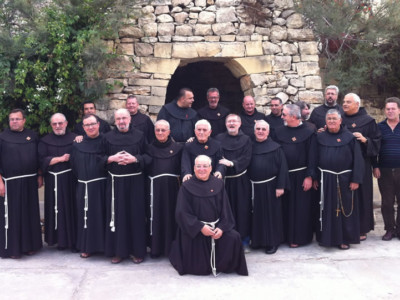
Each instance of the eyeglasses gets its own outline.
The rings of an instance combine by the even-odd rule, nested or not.
[[[10,118],[9,121],[12,122],[17,121],[21,121],[24,119],[22,118]]]
[[[237,120],[227,120],[226,123],[236,123],[240,121]]]
[[[282,113],[282,116],[288,116],[288,114]]]
[[[155,132],[162,132],[163,133],[167,131],[167,129],[157,129],[156,127]]]
[[[83,124],[83,127],[90,128],[88,127],[93,127],[99,124],[97,123],[91,123],[89,124]]]
[[[200,168],[205,169],[206,169],[212,166],[209,164],[197,164],[194,166],[198,169],[202,169]]]
[[[256,127],[255,130],[262,131],[267,131],[267,128],[262,128]]]
[[[51,125],[54,126],[60,126],[64,124],[66,122],[52,122]]]

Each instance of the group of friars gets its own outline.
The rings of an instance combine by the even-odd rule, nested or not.
[[[112,131],[108,123],[96,116],[95,103],[83,103],[83,120],[77,125],[74,133],[68,131],[65,115],[56,112],[50,119],[52,132],[39,140],[37,134],[25,127],[25,112],[17,108],[9,114],[9,128],[0,133],[0,194],[5,206],[0,206],[1,224],[4,231],[0,236],[0,257],[17,258],[37,252],[42,246],[37,188],[45,184],[45,243],[78,252],[85,259],[96,253],[104,253],[114,264],[131,257],[135,264],[143,261],[149,247],[151,257],[167,256],[178,273],[199,275],[235,272],[241,275],[248,275],[244,253],[251,248],[263,248],[267,254],[273,254],[284,241],[292,248],[310,243],[315,232],[319,245],[347,249],[354,243],[359,243],[374,226],[372,200],[372,182],[371,161],[379,154],[380,132],[375,122],[360,105],[360,98],[355,94],[346,94],[341,108],[337,103],[339,91],[336,86],[328,86],[325,91],[325,103],[314,109],[310,117],[309,105],[303,102],[283,105],[280,98],[271,99],[271,114],[267,116],[257,111],[254,98],[247,95],[242,101],[243,110],[238,116],[219,104],[219,89],[207,90],[208,105],[196,112],[191,107],[195,97],[190,89],[181,89],[177,99],[163,106],[154,125],[150,118],[138,110],[139,104],[134,96],[128,96],[125,109],[118,109],[114,115],[115,127]]]

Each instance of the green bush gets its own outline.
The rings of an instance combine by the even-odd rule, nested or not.
[[[48,118],[55,112],[61,112],[66,114],[71,126],[77,118],[81,103],[85,100],[101,98],[107,92],[107,86],[101,81],[99,77],[107,62],[113,55],[106,52],[104,40],[115,38],[122,20],[128,16],[130,6],[132,1],[123,0],[115,1],[108,0],[54,1],[32,1],[26,0],[12,1],[0,0],[0,108],[1,128],[6,127],[8,122],[7,118],[9,111],[13,108],[24,108],[27,113],[27,127],[37,130],[41,135],[50,131]]]

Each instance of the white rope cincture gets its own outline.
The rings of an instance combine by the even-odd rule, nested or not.
[[[32,174],[16,176],[8,178],[2,177],[5,183],[5,198],[4,202],[5,212],[4,216],[5,218],[5,249],[9,248],[8,247],[8,232],[9,224],[8,207],[8,203],[7,186],[7,182],[11,180],[23,178],[36,176],[37,174],[38,173],[33,173],[35,174]]]
[[[84,200],[85,198],[84,211],[84,227],[86,230],[87,226],[87,220],[88,204],[88,183],[89,183],[101,180],[105,180],[108,178],[104,177],[99,177],[101,178],[97,178],[90,180],[86,181],[82,180],[78,180],[78,182],[86,184],[85,185],[85,195]]]
[[[210,263],[212,270],[212,272],[215,277],[219,275],[219,274],[216,273],[216,265],[215,240],[211,237],[210,236],[211,242],[211,248]],[[217,221],[212,222],[200,221],[205,225],[206,225],[210,227],[214,230],[216,226],[216,225],[219,221],[219,219],[215,220]]]
[[[174,177],[178,178],[181,176],[179,175],[167,173],[163,173],[152,177],[150,176],[147,177],[150,179],[150,214],[151,212],[150,219],[150,236],[152,236],[153,215],[154,196],[154,190],[153,192],[154,186],[154,179],[155,179],[166,176]]]
[[[112,186],[112,190],[111,209],[111,218],[109,226],[111,227],[111,231],[114,232],[115,232],[116,227],[115,226],[115,198],[114,181],[114,177],[127,177],[140,175],[143,173],[141,172],[129,174],[114,174],[108,171],[108,172],[111,176]]]
[[[247,170],[247,169],[242,172],[238,174],[234,175],[229,175],[225,176],[224,180],[224,184],[226,180],[228,178],[236,178],[241,176],[245,174],[246,174]]]
[[[251,184],[252,192],[251,200],[252,198],[252,207],[254,210],[254,186],[255,184],[259,184],[266,183],[275,179],[277,177],[275,176],[274,176],[270,178],[265,180],[259,181],[254,181],[250,180]]]
[[[306,165],[305,167],[302,167],[295,169],[288,170],[289,173],[294,172],[295,172],[307,169]]]
[[[352,170],[345,170],[340,172],[336,172],[329,170],[323,169],[319,167],[318,168],[321,172],[321,185],[320,190],[321,188],[320,197],[320,203],[319,201],[320,207],[320,219],[319,217],[320,225],[320,229],[322,232],[323,224],[322,219],[322,215],[324,207],[324,191],[323,193],[324,187],[323,174],[324,172],[332,174],[337,176],[337,184],[339,184],[339,175],[347,173],[352,172]]]
[[[57,193],[58,187],[58,183],[57,185],[58,179],[58,175],[72,171],[72,169],[68,169],[63,171],[57,172],[53,172],[49,171],[47,172],[55,176],[55,189],[54,187],[55,199],[54,209],[55,215],[55,230],[57,230],[58,214],[58,191]]]

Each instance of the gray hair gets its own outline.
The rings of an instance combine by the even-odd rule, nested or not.
[[[340,119],[342,118],[340,112],[336,109],[329,109],[325,115],[325,120],[326,118],[329,114],[336,114],[339,118]]]
[[[212,160],[209,156],[205,155],[198,155],[195,159],[195,163],[196,165],[196,161],[199,160],[205,160],[209,163],[210,167],[212,164]]]
[[[228,118],[232,117],[236,117],[236,118],[240,123],[241,121],[241,117],[239,115],[231,113],[232,114],[228,114],[225,118],[225,124],[226,122],[228,119]]]
[[[168,129],[169,130],[170,130],[170,126],[169,122],[163,119],[159,119],[161,120],[156,121],[154,125],[155,127],[159,124],[167,125]]]
[[[219,96],[220,94],[220,93],[218,89],[214,87],[210,88],[207,90],[207,92],[206,96],[208,97],[209,93],[217,92]]]
[[[198,126],[201,125],[206,125],[208,128],[208,130],[211,130],[211,125],[207,120],[203,119],[200,120],[195,123],[195,128],[196,130]]]
[[[264,120],[257,120],[255,121],[254,130],[255,130],[257,125],[262,124],[260,125],[265,125],[269,131],[270,128],[269,123]]]
[[[287,108],[289,115],[289,116],[293,116],[297,119],[300,120],[301,118],[301,111],[299,106],[295,104],[286,104],[285,107]]]
[[[65,123],[66,120],[67,122],[67,120],[64,114],[60,113],[54,113],[50,118],[50,123],[53,118],[54,117],[58,116],[63,118]]]
[[[359,108],[361,105],[361,100],[359,96],[357,94],[353,93],[349,93],[345,95],[345,97],[347,96],[351,96],[356,103],[358,103]]]
[[[114,118],[117,113],[122,113],[126,114],[130,116],[130,115],[129,111],[125,108],[121,108],[117,109],[114,113]]]
[[[326,87],[325,90],[325,95],[327,91],[328,90],[335,90],[337,95],[339,94],[339,88],[335,85],[330,85]]]

